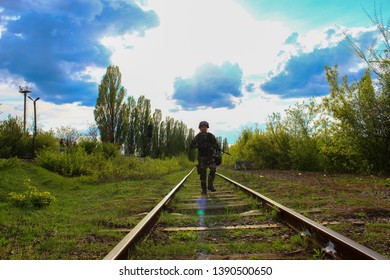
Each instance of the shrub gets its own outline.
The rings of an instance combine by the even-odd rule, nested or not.
[[[90,160],[86,152],[80,147],[68,147],[65,152],[54,151],[50,149],[45,149],[38,152],[36,159],[37,164],[42,167],[65,176],[74,176],[87,175],[91,173],[91,169],[90,165],[94,164]]]
[[[316,143],[312,138],[308,137],[300,137],[298,136],[291,140],[289,155],[291,159],[292,164],[292,168],[296,170],[315,171],[319,171],[320,169],[319,156],[319,152]]]
[[[98,141],[94,140],[82,140],[79,144],[84,150],[87,154],[91,154],[100,150],[101,149],[102,149],[101,145]]]
[[[58,150],[59,148],[59,142],[57,138],[55,136],[53,131],[47,131],[49,132],[41,131],[35,136],[35,144],[34,142],[35,147],[35,151],[37,152],[44,149],[49,149]]]
[[[26,179],[24,184],[27,189],[27,191],[23,193],[18,193],[12,192],[8,194],[8,200],[12,202],[16,207],[26,207],[31,206],[39,209],[50,205],[54,200],[55,202],[55,197],[48,192],[39,192],[35,186],[33,186],[30,179]]]
[[[11,157],[13,158],[5,159],[0,158],[0,169],[6,168],[9,167],[14,167],[19,165],[21,161],[17,158],[15,157]]]
[[[18,156],[26,156],[26,153],[32,149],[28,147],[29,141],[28,136],[23,133],[23,124],[20,118],[14,117],[13,119],[10,115],[9,118],[0,122],[0,157],[4,158],[8,158]]]
[[[107,142],[103,142],[103,151],[104,155],[108,158],[113,158],[119,156],[120,154],[119,146],[115,144]]]
[[[96,183],[106,181],[130,179],[156,178],[160,176],[186,168],[194,164],[188,160],[187,155],[183,155],[164,160],[158,159],[119,156],[115,156],[118,152],[117,146],[112,144],[98,144],[95,149],[85,148],[93,146],[88,143],[87,145],[81,145],[77,147],[69,147],[63,152],[47,149],[39,151],[36,157],[37,164],[42,167],[65,176],[80,176],[83,183]]]

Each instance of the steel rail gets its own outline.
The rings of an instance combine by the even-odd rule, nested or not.
[[[295,230],[308,235],[324,248],[328,248],[328,252],[336,258],[338,259],[355,260],[387,260],[387,258],[372,250],[359,244],[348,238],[334,231],[319,224],[296,212],[278,203],[255,191],[221,174],[217,173],[216,174],[234,185],[239,187],[257,199],[261,201],[263,205],[267,206],[277,211],[279,216],[291,227]]]
[[[128,253],[130,248],[144,235],[153,226],[159,215],[162,209],[172,200],[174,196],[183,185],[184,183],[194,170],[196,166],[164,197],[135,227],[105,256],[103,260],[123,260],[128,259]]]

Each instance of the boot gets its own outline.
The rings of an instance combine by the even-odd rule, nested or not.
[[[201,187],[202,191],[201,194],[207,194],[207,188],[205,184],[202,184]]]
[[[216,192],[217,191],[214,187],[214,185],[213,187],[212,185],[208,187],[208,190],[212,192]]]

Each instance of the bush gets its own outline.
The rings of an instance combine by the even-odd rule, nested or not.
[[[81,146],[87,154],[91,154],[97,152],[102,149],[101,145],[98,141],[94,140],[82,140],[79,144],[79,146]]]
[[[93,164],[89,159],[87,153],[80,147],[68,147],[65,152],[54,151],[50,149],[46,149],[39,151],[36,157],[36,161],[38,165],[49,170],[60,174],[66,176],[74,176],[87,175],[91,173],[91,167],[89,167]],[[98,164],[98,162],[95,163]]]
[[[113,158],[119,156],[120,154],[119,146],[115,144],[107,142],[105,142],[102,144],[103,150],[103,152],[107,159],[108,158]]]
[[[15,157],[12,158],[6,159],[4,159],[0,158],[0,169],[4,169],[5,168],[18,166],[20,164],[21,160]]]
[[[178,171],[193,165],[188,159],[187,155],[183,155],[164,160],[158,159],[144,158],[121,156],[116,156],[119,151],[116,145],[110,144],[99,144],[96,146],[89,142],[85,142],[77,147],[68,147],[64,153],[57,150],[46,149],[39,151],[36,157],[37,164],[42,167],[65,176],[80,176],[83,183],[95,183],[128,179],[134,179],[155,178],[173,172]]]
[[[22,157],[26,156],[31,149],[29,149],[29,139],[27,135],[23,133],[23,124],[20,118],[13,118],[9,116],[9,118],[0,122],[0,157],[4,158],[8,158],[17,156]]]
[[[53,131],[46,132],[44,131],[40,131],[35,137],[35,144],[34,142],[35,147],[35,151],[38,152],[41,150],[45,149],[49,149],[58,150],[59,148],[59,142],[57,138],[55,136]]]
[[[320,171],[319,152],[316,143],[312,138],[306,137],[297,137],[293,139],[292,138],[291,142],[289,154],[292,164],[292,168],[296,170],[313,171]]]
[[[39,192],[36,187],[31,184],[31,180],[27,179],[24,184],[27,189],[27,191],[23,193],[18,193],[12,192],[8,194],[8,200],[12,202],[16,207],[27,207],[31,206],[38,209],[48,206],[55,201],[55,197],[48,192]]]

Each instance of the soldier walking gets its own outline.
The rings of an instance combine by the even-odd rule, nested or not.
[[[207,190],[213,192],[217,191],[216,190],[213,185],[215,177],[217,165],[215,161],[215,157],[216,153],[219,148],[217,141],[215,137],[212,133],[208,132],[209,126],[208,121],[200,121],[199,126],[200,132],[195,136],[191,143],[190,148],[198,148],[198,160],[197,171],[200,176],[200,180],[201,184],[202,194],[207,194]],[[207,178],[207,169],[210,169],[209,173]]]

